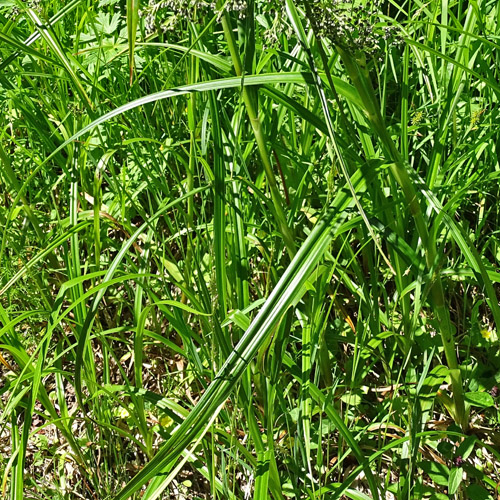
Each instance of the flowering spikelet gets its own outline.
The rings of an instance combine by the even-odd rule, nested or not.
[[[402,40],[397,31],[397,26],[385,26],[378,22],[379,11],[381,0],[374,0],[363,2],[356,0],[345,1],[337,0],[304,0],[310,16],[310,20],[317,35],[324,38],[328,38],[331,42],[354,55],[361,53],[373,57],[379,57],[388,44],[400,44]]]
[[[417,111],[413,116],[411,122],[411,123],[413,126],[417,126],[421,124],[423,117],[424,119],[424,115],[423,111]]]
[[[148,4],[141,12],[141,17],[145,17],[145,28],[148,33],[154,32],[157,24],[165,31],[173,29],[183,20],[191,20],[196,11],[199,15],[204,15],[208,13],[216,13],[220,16],[224,11],[233,12],[237,12],[240,18],[244,16],[247,6],[247,0],[230,0],[223,5],[223,9],[216,9],[217,2],[212,0],[166,0],[162,1],[150,0]]]

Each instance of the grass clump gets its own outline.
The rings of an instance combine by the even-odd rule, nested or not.
[[[498,6],[496,2],[408,2],[272,1],[62,2],[8,2],[0,5],[0,108],[0,218],[3,228],[0,245],[0,474],[5,498],[320,498],[495,498],[499,477],[498,399],[500,382],[497,326],[499,322],[498,164]]]

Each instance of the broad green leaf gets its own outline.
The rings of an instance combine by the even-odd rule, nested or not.
[[[471,435],[473,436],[468,436],[459,446],[456,451],[456,455],[462,457],[462,459],[466,460],[469,456],[473,450],[477,440],[476,436]]]
[[[450,495],[454,495],[458,490],[463,478],[463,469],[460,467],[455,467],[451,469],[449,478],[448,487],[448,492]]]
[[[470,484],[466,489],[466,495],[469,500],[493,500],[493,498],[486,489],[478,484]]]
[[[425,461],[419,464],[420,468],[438,485],[443,486],[448,486],[450,474],[450,471],[446,465],[437,462]]]
[[[465,395],[465,400],[473,406],[484,408],[494,406],[495,402],[493,398],[489,393],[485,392],[481,392],[467,392]]]

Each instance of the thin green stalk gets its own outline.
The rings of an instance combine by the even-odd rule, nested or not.
[[[283,206],[283,200],[278,188],[278,186],[271,163],[261,122],[258,110],[251,92],[247,86],[242,85],[241,91],[243,99],[252,127],[263,166],[271,194],[279,228],[290,257],[294,257],[296,250],[293,232],[288,225]],[[231,25],[229,14],[225,12],[222,18],[222,25],[233,63],[236,75],[243,77],[243,71],[241,59],[237,49],[236,42]]]
[[[134,56],[137,28],[139,16],[139,0],[127,0],[127,25],[128,33],[129,55],[129,74],[130,78],[129,83],[132,87],[135,65]]]
[[[314,81],[320,98],[327,125],[330,141],[326,143],[332,163],[337,159],[344,177],[351,192],[355,203],[372,238],[376,247],[386,263],[391,272],[395,273],[391,263],[385,255],[368,219],[360,202],[356,196],[348,169],[346,161],[341,153],[336,136],[332,119],[325,94],[323,89],[323,85],[315,64],[304,29],[298,17],[296,9],[291,0],[287,0],[286,3],[289,17],[307,55],[310,67],[314,77]],[[330,84],[333,84],[333,78],[329,77]],[[324,69],[328,72],[328,66]]]
[[[455,420],[465,431],[468,427],[468,416],[465,408],[463,384],[457,356],[455,349],[455,340],[448,307],[446,303],[441,277],[435,270],[437,253],[437,248],[434,239],[430,237],[426,221],[418,198],[417,191],[408,173],[405,163],[394,142],[388,132],[382,117],[377,99],[367,71],[362,69],[354,58],[347,52],[336,46],[346,69],[362,100],[368,120],[380,139],[389,157],[394,162],[390,164],[391,171],[402,190],[415,223],[425,254],[428,270],[434,270],[433,280],[430,290],[433,308],[440,326],[440,332],[445,354],[451,377],[454,399]]]
[[[0,142],[0,162],[3,166],[3,173],[7,182],[10,183],[11,187],[19,197],[27,217],[31,224],[40,244],[45,240],[40,223],[32,209],[28,201],[22,192],[21,186],[15,173],[12,167],[11,162],[3,147]],[[58,260],[54,254],[50,253],[47,257],[51,266],[57,269],[59,266]],[[0,251],[0,263],[4,252]]]
[[[193,93],[189,96],[187,105],[189,134],[190,134],[188,167],[186,171],[186,191],[191,192],[194,188],[194,172],[197,155],[196,148],[196,94]],[[191,265],[193,254],[193,241],[191,233],[194,221],[194,199],[191,195],[187,200],[187,212],[186,223],[188,239],[185,262],[185,271],[184,275],[186,286],[189,286],[192,272]],[[197,77],[198,61],[195,57],[191,56],[189,70],[189,83],[196,83]],[[183,302],[187,301],[184,293],[183,295]]]

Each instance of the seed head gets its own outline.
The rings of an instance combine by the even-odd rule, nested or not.
[[[304,0],[307,4],[311,23],[317,35],[328,39],[335,44],[354,55],[361,53],[373,57],[380,57],[384,49],[389,45],[399,44],[402,40],[398,33],[398,28],[394,26],[384,26],[379,21],[379,13],[381,0],[368,0],[363,7],[358,0],[343,1],[339,0]]]
[[[212,0],[165,0],[159,2],[155,0],[149,0],[148,5],[141,11],[141,15],[145,20],[145,27],[147,32],[152,34],[155,30],[158,24],[164,32],[175,29],[179,23],[185,20],[192,20],[195,11],[200,17],[211,13],[217,13],[219,17],[225,12],[237,12],[240,18],[244,17],[247,7],[247,0],[231,0],[224,4],[223,9],[217,10],[216,5],[216,1]]]

